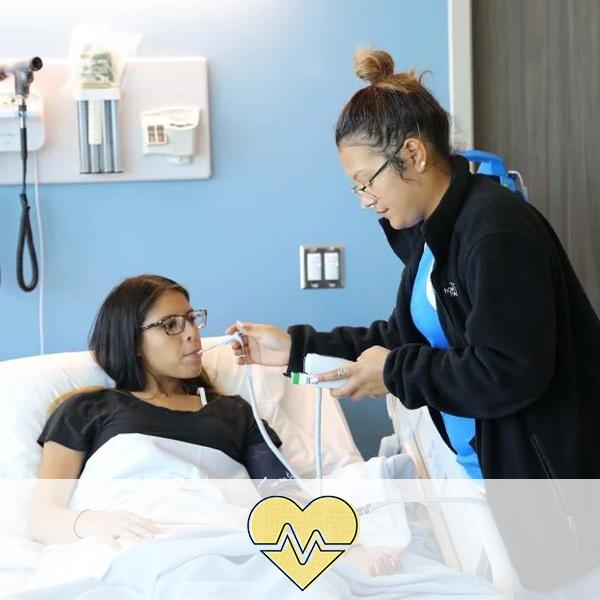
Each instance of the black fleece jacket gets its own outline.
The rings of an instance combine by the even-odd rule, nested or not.
[[[388,320],[375,321],[369,328],[339,327],[328,333],[318,333],[308,326],[291,326],[292,346],[290,370],[302,370],[302,358],[311,351],[355,360],[367,348],[378,344],[391,350],[383,370],[386,387],[410,409],[428,406],[441,435],[450,443],[438,411],[476,419],[476,447],[485,478],[554,477],[600,477],[600,322],[586,296],[555,233],[541,213],[489,177],[470,174],[467,161],[455,155],[450,186],[434,213],[424,223],[407,230],[394,231],[384,219],[380,222],[393,249],[405,265],[393,313]],[[450,346],[448,350],[432,348],[414,325],[409,309],[412,289],[425,240],[436,257],[431,277],[442,327]],[[557,436],[566,442],[557,446]]]
[[[309,326],[291,326],[292,346],[289,370],[302,370],[302,359],[309,351],[354,360],[369,347],[379,344],[391,350],[384,367],[385,386],[409,409],[427,406],[439,432],[451,446],[439,411],[476,419],[475,449],[485,478],[600,478],[600,323],[557,237],[547,220],[533,207],[489,177],[470,173],[466,159],[453,155],[451,184],[432,216],[414,228],[396,231],[382,218],[381,224],[393,250],[405,265],[391,318],[373,322],[369,328],[338,327],[327,333],[319,333]],[[425,241],[436,259],[431,277],[441,325],[451,347],[447,350],[432,348],[416,328],[410,314],[411,293]]]

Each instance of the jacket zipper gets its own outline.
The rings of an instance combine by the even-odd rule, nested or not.
[[[576,524],[574,518],[570,514],[557,488],[554,483],[554,477],[549,467],[549,464],[535,434],[531,434],[530,437],[534,450],[541,464],[552,490],[556,501],[567,522],[570,533],[574,536],[576,553],[579,551],[579,547]]]

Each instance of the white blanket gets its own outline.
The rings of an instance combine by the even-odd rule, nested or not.
[[[218,450],[167,439],[136,434],[117,435],[95,453],[87,463],[70,503],[73,509],[128,510],[154,520],[164,533],[156,538],[136,543],[121,540],[121,550],[116,551],[90,537],[71,544],[43,546],[15,538],[0,540],[0,588],[14,598],[53,598],[85,600],[100,598],[122,599],[263,598],[274,595],[279,598],[438,598],[460,592],[461,597],[486,598],[496,597],[488,584],[479,578],[458,574],[429,559],[407,552],[404,571],[388,576],[370,577],[342,558],[303,593],[263,556],[250,540],[246,527],[249,510],[261,499],[243,467]],[[390,459],[379,458],[346,466],[324,484],[323,492],[340,496],[356,506],[385,498],[389,491],[381,477],[390,476]],[[358,542],[363,545],[386,545],[407,547],[410,542],[410,531],[403,506],[399,504],[362,517]],[[29,595],[18,596],[23,590],[29,590]]]

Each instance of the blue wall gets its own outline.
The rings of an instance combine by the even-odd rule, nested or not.
[[[41,186],[40,190],[46,252],[45,291],[46,353],[85,349],[86,337],[99,303],[121,278],[148,271],[172,277],[190,288],[193,304],[210,310],[206,335],[219,334],[235,319],[270,322],[283,327],[303,321],[325,329],[340,324],[360,325],[390,315],[402,266],[389,249],[374,216],[360,209],[338,162],[332,132],[338,112],[351,93],[361,85],[352,70],[352,53],[359,44],[385,48],[394,56],[397,68],[431,69],[427,84],[446,107],[449,98],[447,14],[446,0],[279,0],[179,2],[177,12],[172,2],[127,2],[92,11],[63,2],[39,7],[35,23],[25,30],[18,25],[27,8],[11,8],[0,43],[0,56],[67,56],[71,27],[85,18],[102,18],[118,29],[144,33],[137,55],[204,55],[209,60],[213,177],[208,181]],[[19,290],[15,278],[15,248],[20,207],[17,188],[0,188],[0,264],[3,270],[0,291],[0,360],[39,353],[37,305],[38,291],[27,295]],[[314,243],[346,245],[346,287],[340,290],[306,291],[299,290],[298,245]],[[383,431],[390,429],[380,400],[344,404],[357,438],[365,454],[372,454]]]

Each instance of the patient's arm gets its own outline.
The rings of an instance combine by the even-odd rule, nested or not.
[[[61,544],[75,541],[83,537],[94,536],[118,549],[117,537],[125,537],[136,541],[161,532],[148,520],[129,512],[95,511],[78,511],[67,508],[69,501],[82,469],[86,453],[63,446],[55,442],[49,441],[44,444],[41,464],[31,506],[30,523],[32,537],[39,542]]]
[[[78,512],[66,508],[84,463],[84,452],[77,451],[66,447],[54,442],[49,441],[44,444],[41,464],[38,475],[38,481],[34,490],[30,516],[30,525],[32,537],[38,541],[46,543],[66,543],[78,539],[73,530],[73,522]]]

